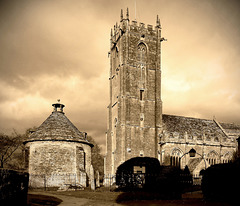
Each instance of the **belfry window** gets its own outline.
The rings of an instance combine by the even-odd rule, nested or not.
[[[138,46],[138,60],[141,64],[145,64],[146,60],[146,55],[147,49],[145,45],[146,44],[140,43]]]

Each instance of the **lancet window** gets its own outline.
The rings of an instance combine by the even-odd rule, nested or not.
[[[180,164],[180,158],[182,155],[183,154],[181,150],[177,148],[173,149],[173,150],[170,157],[170,165],[173,166],[177,166],[177,168]]]
[[[145,87],[146,77],[146,68],[147,52],[147,48],[145,44],[144,43],[140,43],[137,48],[137,67],[139,71],[140,69],[140,88],[144,89],[143,88]]]

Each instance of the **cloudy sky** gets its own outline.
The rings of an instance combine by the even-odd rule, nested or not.
[[[120,10],[129,7],[130,19],[154,25],[156,21],[156,14],[160,17],[162,28],[162,34],[168,41],[162,43],[162,96],[164,113],[210,119],[214,116],[221,122],[234,122],[240,124],[240,6],[240,1],[226,0],[106,0],[0,0],[0,132],[8,133],[15,129],[20,133],[31,127],[40,125],[52,112],[51,104],[60,99],[66,106],[64,111],[67,116],[81,131],[85,131],[94,138],[104,150],[107,113],[107,106],[109,102],[109,87],[108,83],[109,61],[107,54],[109,50],[110,29],[120,20]]]

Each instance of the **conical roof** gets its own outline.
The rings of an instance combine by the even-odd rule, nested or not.
[[[73,124],[65,115],[63,111],[64,104],[57,103],[52,105],[54,108],[54,110],[50,116],[33,132],[25,142],[34,141],[54,140],[59,141],[69,141],[80,142],[91,145],[92,147],[92,144],[87,141],[86,138],[86,133],[84,132],[80,132]]]

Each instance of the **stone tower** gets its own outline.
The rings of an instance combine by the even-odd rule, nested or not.
[[[110,48],[109,56],[110,60],[110,72],[109,76],[110,92],[110,101],[108,107],[108,122],[106,148],[107,151],[105,159],[105,175],[114,175],[118,166],[127,160],[136,157],[158,157],[158,137],[161,132],[162,118],[161,83],[161,41],[165,40],[161,36],[161,27],[159,18],[157,17],[156,26],[148,25],[134,21],[130,22],[128,8],[125,18],[121,9],[120,23],[115,25],[111,31]]]

